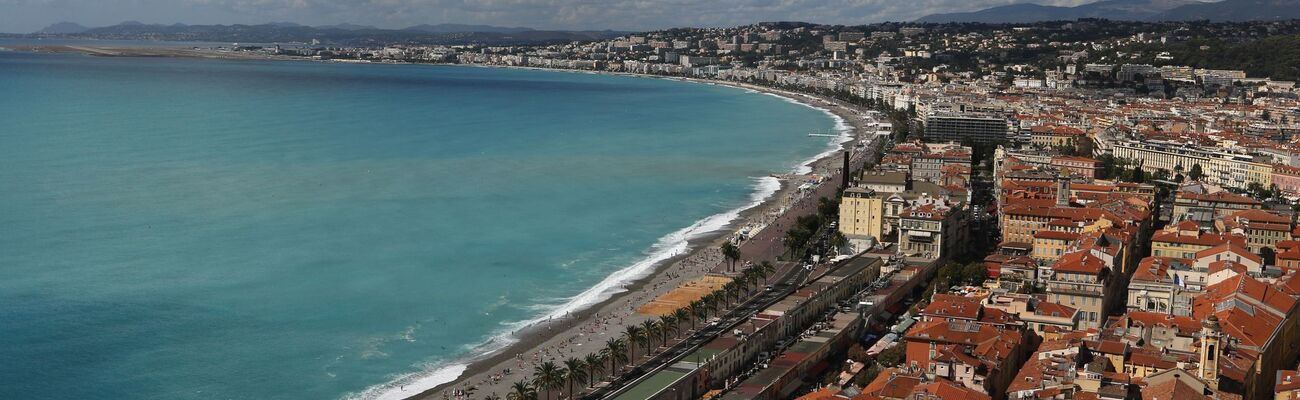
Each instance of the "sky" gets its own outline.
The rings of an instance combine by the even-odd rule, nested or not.
[[[456,23],[572,30],[605,29],[637,31],[677,27],[706,27],[733,26],[765,21],[799,21],[836,24],[860,24],[887,21],[909,21],[931,13],[972,11],[1027,0],[0,0],[0,32],[22,33],[33,32],[55,22],[67,21],[93,27],[112,25],[124,21],[155,23],[213,24],[291,22],[312,25],[347,23],[371,25],[383,28],[400,28],[418,24]],[[1092,0],[1035,0],[1039,4],[1068,6],[1086,3]]]

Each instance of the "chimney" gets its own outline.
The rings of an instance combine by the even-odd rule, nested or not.
[[[842,170],[842,184],[841,189],[849,188],[850,178],[850,151],[845,149]]]

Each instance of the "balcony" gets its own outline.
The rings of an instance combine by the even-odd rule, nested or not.
[[[1102,286],[1089,284],[1076,284],[1060,283],[1053,281],[1049,281],[1047,288],[1048,293],[1055,293],[1081,296],[1102,297],[1103,293]]]

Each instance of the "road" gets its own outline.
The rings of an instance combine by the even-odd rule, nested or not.
[[[777,280],[771,281],[772,290],[768,291],[761,289],[755,291],[755,295],[733,308],[712,325],[698,330],[691,335],[652,357],[630,371],[623,374],[613,382],[584,396],[583,399],[597,399],[612,398],[621,389],[641,378],[672,364],[726,332],[739,325],[758,312],[769,307],[795,291],[804,283],[811,271],[800,267],[794,263],[783,263],[777,271],[784,271]]]

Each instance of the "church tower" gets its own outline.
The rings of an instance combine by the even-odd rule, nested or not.
[[[1069,172],[1066,168],[1062,167],[1059,175],[1057,179],[1056,192],[1056,196],[1055,207],[1069,207],[1070,191],[1070,181]]]
[[[1217,390],[1219,381],[1217,364],[1220,356],[1223,352],[1222,347],[1222,334],[1221,327],[1216,316],[1211,315],[1202,323],[1199,371],[1200,377],[1212,387]]]

